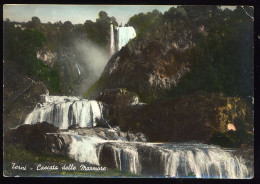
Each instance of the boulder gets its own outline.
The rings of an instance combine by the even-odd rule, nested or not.
[[[28,124],[21,125],[14,129],[9,130],[5,132],[4,133],[4,143],[7,144],[12,144],[14,143],[21,144],[27,147],[27,148],[42,152],[47,152],[48,145],[46,133],[55,133],[59,132],[59,129],[53,125],[46,122],[38,122],[38,123],[31,125],[26,125]]]
[[[70,129],[77,129],[82,128],[78,125],[80,124],[75,124],[71,125],[67,128]]]
[[[96,100],[101,101],[109,105],[126,106],[136,105],[140,104],[139,98],[137,94],[133,92],[131,92],[124,88],[118,88],[116,89],[107,89],[101,92],[96,98]]]

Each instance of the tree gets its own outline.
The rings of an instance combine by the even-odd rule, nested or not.
[[[71,21],[65,21],[64,24],[65,27],[72,27],[72,25]]]
[[[39,18],[35,16],[31,18],[31,20],[34,24],[38,25],[42,23],[41,22]]]
[[[99,18],[97,19],[106,20],[108,18],[108,14],[104,11],[100,11],[98,15],[99,15]]]
[[[222,11],[217,7],[206,6],[206,8],[198,7],[199,8],[189,7],[185,7],[187,13],[189,17],[189,24],[204,25],[207,33],[197,38],[197,43],[196,48],[202,51],[201,57],[197,57],[199,53],[193,48],[191,52],[193,56],[192,63],[192,71],[189,73],[181,79],[177,86],[172,88],[171,92],[173,96],[191,93],[197,90],[203,90],[209,92],[222,92],[228,96],[253,96],[253,22],[251,18],[247,16],[243,9],[239,7],[235,11],[227,10]],[[194,58],[200,58],[195,62],[193,62]]]
[[[118,24],[115,18],[116,17],[109,17],[107,13],[104,11],[100,11],[98,15],[100,16],[96,19],[96,22],[92,22],[91,20],[86,20],[84,24],[85,29],[88,37],[89,39],[95,42],[101,46],[105,48],[107,48],[109,47],[110,35],[110,24],[112,23],[117,26]]]
[[[138,34],[139,34],[148,30],[155,28],[161,21],[162,14],[157,10],[156,9],[151,12],[145,13],[147,14],[141,13],[140,13],[131,17],[128,22],[127,25],[132,26],[134,27],[137,33]]]

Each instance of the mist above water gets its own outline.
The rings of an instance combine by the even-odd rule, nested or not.
[[[68,87],[72,88],[73,93],[68,93],[75,95],[83,95],[87,90],[93,84],[98,80],[106,65],[109,59],[113,53],[121,49],[121,47],[127,44],[131,39],[135,37],[135,31],[133,27],[120,27],[116,28],[119,32],[114,36],[114,29],[111,23],[110,32],[110,48],[106,49],[95,43],[87,39],[86,35],[78,35],[70,40],[69,46],[64,49],[63,54],[62,65],[67,68],[65,72],[67,77],[70,82],[67,83]],[[119,38],[115,41],[115,36]],[[118,46],[118,50],[116,50],[116,46]]]

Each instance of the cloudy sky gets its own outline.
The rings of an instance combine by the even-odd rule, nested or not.
[[[59,21],[65,22],[69,20],[74,24],[83,23],[87,20],[95,21],[97,19],[99,11],[106,11],[109,16],[114,16],[120,25],[121,22],[124,25],[128,21],[130,17],[141,12],[145,13],[156,9],[163,13],[173,6],[165,5],[4,5],[3,12],[3,19],[9,18],[11,21],[26,22],[32,19],[30,17],[36,16],[40,18],[41,22],[46,23],[49,21],[53,23]],[[228,7],[233,9],[236,7]]]

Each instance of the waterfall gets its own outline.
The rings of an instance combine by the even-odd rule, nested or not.
[[[189,175],[191,172],[194,177],[199,178],[228,178],[232,179],[237,178],[244,178],[251,177],[243,159],[235,156],[230,153],[232,152],[225,151],[216,146],[207,145],[203,144],[189,144],[185,144],[169,145],[174,147],[163,151],[161,158],[161,163],[164,168],[164,175],[176,177],[183,177]]]
[[[62,130],[57,133],[49,133],[45,136],[51,135],[50,141],[54,143],[49,145],[53,153],[59,153],[64,154],[77,161],[110,168],[145,176],[172,177],[181,178],[185,177],[208,178],[234,178],[239,179],[252,178],[254,174],[252,166],[246,164],[244,159],[233,154],[232,150],[224,150],[217,146],[198,143],[159,143],[143,142],[125,141],[118,136],[122,135],[126,132],[119,132],[114,140],[115,135],[111,132],[113,129],[100,128],[88,129],[82,129]],[[93,100],[83,99],[79,97],[42,95],[41,103],[38,103],[34,110],[28,115],[24,123],[27,124],[33,124],[39,122],[46,121],[53,124],[61,129],[66,129],[71,125],[77,124],[81,127],[94,127],[107,120],[108,112],[108,107],[103,103]]]
[[[118,47],[117,49],[118,51],[129,42],[129,40],[133,39],[136,35],[135,29],[134,28],[130,26],[131,27],[117,27],[118,33],[117,32],[118,40],[117,47]]]
[[[111,56],[117,51],[118,51],[124,46],[132,39],[136,36],[136,33],[134,28],[130,26],[128,27],[116,27],[117,32],[116,37],[117,37],[115,40],[114,32],[114,28],[112,23],[110,26],[110,56]]]
[[[97,126],[98,122],[106,121],[105,119],[107,109],[105,104],[92,100],[82,99],[78,97],[58,96],[54,96],[42,95],[42,102],[38,104],[33,111],[29,114],[25,120],[24,124],[34,124],[38,122],[46,121],[53,124],[61,129],[67,129],[70,125],[77,124],[81,127],[93,127]]]
[[[77,64],[76,63],[76,67],[80,76],[81,73]]]
[[[72,136],[72,141],[69,148],[69,152],[68,154],[71,158],[76,160],[80,162],[87,162],[91,164],[98,165],[100,165],[97,153],[97,145],[100,140],[100,138],[92,137],[80,137],[76,135]]]
[[[110,157],[117,163],[116,167],[121,170],[131,172],[137,174],[141,174],[157,176],[167,176],[180,178],[183,177],[210,178],[245,178],[252,177],[247,168],[244,160],[233,155],[229,152],[223,150],[216,146],[212,146],[203,144],[183,143],[185,144],[169,143],[163,144],[169,148],[165,148],[159,145],[154,145],[151,143],[131,143],[121,142],[119,143],[110,143],[105,145],[108,146],[113,150],[114,156]]]
[[[110,167],[118,169],[124,172],[130,172],[136,174],[141,174],[141,170],[142,168],[138,151],[136,147],[130,142],[130,144],[124,144],[127,142],[121,141],[116,141],[118,142],[112,141],[106,141],[99,145],[99,159],[101,164],[103,165],[103,164],[107,165],[108,163],[108,167]],[[105,161],[104,157],[107,157],[107,160],[111,160],[109,162]],[[112,166],[110,162],[114,163]]]
[[[182,178],[186,177],[207,178],[219,178],[240,179],[253,178],[253,173],[252,168],[246,168],[245,160],[234,155],[231,150],[224,150],[217,146],[209,145],[198,143],[162,143],[164,144],[151,143],[105,140],[91,135],[83,136],[71,134],[73,141],[69,143],[69,156],[79,162],[85,162],[99,166],[105,166],[109,168],[119,169],[124,172],[130,172],[138,175],[162,177],[167,177]]]
[[[114,31],[113,24],[110,24],[110,56],[112,56],[114,54],[115,50],[115,44]]]

